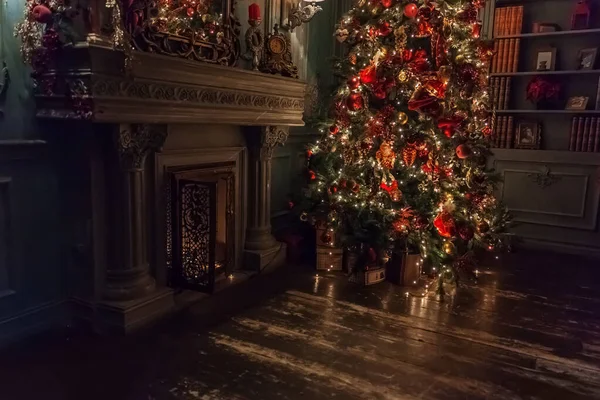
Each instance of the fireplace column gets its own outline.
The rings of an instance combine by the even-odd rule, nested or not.
[[[169,289],[157,290],[155,281],[150,272],[147,250],[148,234],[146,206],[148,196],[145,190],[145,176],[144,169],[147,156],[161,148],[167,136],[166,126],[156,125],[137,125],[121,124],[117,135],[116,146],[119,159],[119,165],[113,200],[113,204],[110,208],[114,217],[109,239],[112,244],[109,264],[107,268],[104,295],[104,304],[103,313],[112,326],[125,331],[131,330],[145,321],[168,310],[172,305],[172,297]]]
[[[247,227],[244,254],[245,267],[256,270],[279,265],[285,258],[285,245],[276,241],[271,232],[270,214],[271,208],[271,172],[273,152],[276,146],[285,143],[289,133],[287,127],[278,127],[268,126],[259,128],[260,132],[255,128],[248,128],[247,139],[250,157],[248,172],[248,209]]]

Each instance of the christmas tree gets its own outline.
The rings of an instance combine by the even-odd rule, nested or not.
[[[488,64],[493,54],[491,43],[480,38],[481,23],[476,20],[485,0],[408,1],[404,0],[360,0],[343,18],[336,30],[337,39],[347,45],[347,56],[339,61],[337,71],[341,83],[334,97],[331,113],[333,120],[328,122],[322,138],[308,150],[308,187],[306,191],[303,217],[337,232],[344,245],[362,249],[367,264],[377,257],[386,258],[393,249],[419,252],[428,265],[447,279],[456,278],[461,269],[474,269],[472,254],[475,248],[498,249],[504,244],[508,214],[493,196],[497,179],[486,167],[486,159],[489,154],[488,138],[492,131],[488,100]]]

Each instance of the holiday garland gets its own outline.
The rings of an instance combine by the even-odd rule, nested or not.
[[[486,158],[489,154],[487,137],[491,134],[488,111],[488,66],[492,53],[492,44],[479,37],[481,26],[477,19],[478,9],[484,6],[484,0],[409,1],[405,0],[360,0],[341,21],[336,31],[337,40],[348,45],[348,56],[337,64],[337,72],[343,82],[334,98],[332,109],[334,120],[330,122],[322,139],[308,149],[308,188],[304,195],[308,203],[297,204],[305,212],[301,219],[317,221],[341,233],[345,244],[386,260],[391,249],[419,252],[430,267],[444,278],[455,280],[460,270],[474,271],[471,251],[479,246],[489,250],[502,247],[506,239],[505,230],[510,216],[492,195],[497,178],[486,167]]]

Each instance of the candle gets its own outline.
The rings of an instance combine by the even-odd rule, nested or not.
[[[261,20],[259,4],[253,3],[249,5],[249,20]]]

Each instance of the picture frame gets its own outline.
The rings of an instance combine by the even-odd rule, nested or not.
[[[560,31],[560,26],[554,23],[536,22],[533,25],[532,33],[540,33],[555,32]]]
[[[536,55],[535,64],[535,71],[551,71],[555,70],[556,58],[556,48],[545,48],[537,51]]]
[[[539,149],[541,142],[541,128],[539,123],[534,121],[526,121],[518,123],[517,128],[515,134],[515,140],[514,147],[517,149]]]
[[[566,110],[586,110],[588,102],[589,102],[589,97],[585,96],[575,96],[569,98],[566,105]]]
[[[598,48],[587,48],[579,50],[577,58],[577,70],[592,70],[595,68],[597,56]]]

